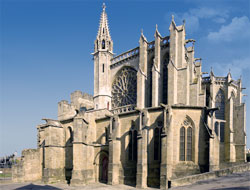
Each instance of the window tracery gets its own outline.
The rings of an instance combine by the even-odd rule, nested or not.
[[[187,118],[186,118],[183,123],[181,128],[180,129],[180,148],[179,157],[180,161],[192,161],[193,153],[193,129],[191,121]]]
[[[115,79],[112,86],[112,108],[119,107],[127,105],[136,104],[137,92],[137,77],[136,73],[137,73],[135,69],[128,67],[124,67],[119,73]]]
[[[225,99],[224,92],[220,89],[216,96],[215,101],[215,107],[219,107],[220,109],[216,111],[215,112],[215,116],[217,119],[221,119],[224,120],[225,118]]]

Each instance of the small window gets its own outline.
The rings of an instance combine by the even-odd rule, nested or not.
[[[105,49],[105,40],[102,40],[102,49]]]
[[[103,35],[104,33],[104,27],[103,29]]]
[[[104,74],[104,64],[102,64],[102,71]]]

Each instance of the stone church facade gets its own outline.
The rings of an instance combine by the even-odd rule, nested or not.
[[[225,77],[215,76],[212,71],[208,75],[202,72],[202,61],[194,56],[194,39],[185,39],[185,23],[177,27],[173,17],[169,29],[171,35],[162,37],[156,27],[154,41],[148,42],[142,32],[139,41],[139,46],[117,56],[113,52],[113,42],[111,38],[105,6],[103,6],[98,32],[94,45],[93,59],[94,63],[94,97],[80,91],[76,91],[71,94],[71,102],[63,100],[58,103],[58,120],[44,119],[46,123],[37,126],[38,134],[38,140],[37,149],[29,149],[22,151],[22,162],[13,168],[13,181],[25,181],[40,180],[46,182],[66,181],[71,184],[82,185],[100,181],[110,184],[127,184],[142,188],[149,186],[167,189],[172,180],[181,177],[221,169],[237,163],[246,161],[245,152],[246,148],[245,117],[246,108],[242,100],[242,79],[233,80],[230,73]]]

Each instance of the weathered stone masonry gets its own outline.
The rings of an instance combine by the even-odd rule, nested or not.
[[[246,143],[245,124],[245,105],[242,101],[242,84],[241,79],[234,81],[230,73],[225,77],[218,77],[214,75],[212,70],[206,77],[202,70],[201,58],[194,58],[194,48],[195,40],[185,38],[185,24],[177,27],[173,17],[169,29],[170,35],[163,37],[156,28],[154,41],[148,42],[142,32],[139,41],[139,46],[114,57],[113,48],[113,42],[110,34],[105,6],[103,5],[97,37],[94,43],[95,47],[93,52],[94,66],[94,97],[76,90],[71,95],[71,103],[63,100],[58,103],[58,120],[44,119],[46,123],[37,126],[38,134],[38,147],[34,150],[23,150],[21,164],[13,168],[13,181],[20,181],[67,182],[73,185],[85,185],[97,181],[105,182],[111,185],[120,184],[129,184],[140,188],[155,187],[166,189],[170,186],[171,182],[183,177],[224,168],[233,164],[246,161],[245,154]]]

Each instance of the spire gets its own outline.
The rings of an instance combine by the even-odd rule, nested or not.
[[[97,37],[97,39],[102,38],[106,39],[111,40],[111,38],[108,24],[108,20],[106,11],[106,7],[105,3],[103,3],[102,8],[103,9],[101,14],[99,27]]]
[[[106,10],[106,6],[104,2],[102,6],[102,11],[100,19],[99,27],[97,35],[95,42],[95,52],[100,51],[108,51],[112,53],[113,51],[113,44],[110,33],[108,24],[108,20]]]

